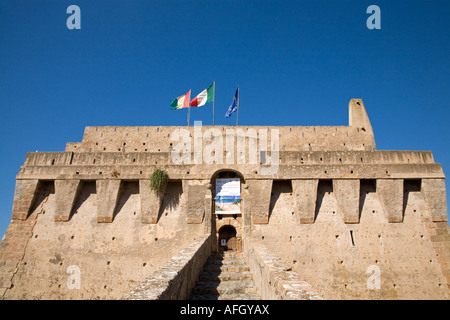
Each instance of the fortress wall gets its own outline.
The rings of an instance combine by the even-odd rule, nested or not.
[[[187,300],[192,290],[196,283],[205,263],[211,255],[212,240],[212,236],[204,234],[170,259],[167,263],[162,266],[130,292],[124,295],[123,300]]]
[[[189,133],[189,138],[197,139],[201,137],[205,138],[212,135],[219,135],[224,136],[228,130],[232,130],[239,135],[250,137],[259,141],[261,134],[267,135],[269,146],[273,133],[277,132],[280,145],[279,151],[372,151],[376,149],[373,131],[367,114],[361,99],[352,99],[349,103],[349,126],[242,126],[238,127],[232,126],[187,126],[138,126],[134,127],[124,126],[86,127],[83,138],[82,143],[67,143],[66,152],[169,152],[174,146],[182,141],[180,134]]]
[[[280,146],[280,151],[296,151],[355,150],[375,150],[375,143],[373,133],[368,131],[364,131],[359,128],[344,126],[307,126],[303,127],[297,126],[288,127],[274,126],[244,126],[237,128],[233,126],[203,126],[200,134],[204,137],[211,133],[225,136],[228,129],[243,133],[248,137],[254,131],[259,139],[259,129],[267,133],[267,138],[270,144],[272,130],[278,130]],[[65,151],[72,152],[168,152],[173,147],[182,141],[181,137],[173,136],[178,133],[189,132],[192,138],[196,137],[194,126],[172,127],[106,127],[86,127],[82,143],[68,143]]]
[[[371,164],[434,164],[434,159],[432,153],[428,151],[378,151],[374,152],[360,151],[338,151],[334,152],[326,151],[305,151],[301,152],[279,151],[279,160],[280,164],[300,165],[303,164],[309,165],[348,164],[362,165]],[[28,167],[39,166],[53,167],[54,166],[69,166],[110,165],[175,165],[170,152],[149,152],[145,153],[137,152],[124,153],[120,152],[85,152],[81,153],[65,152],[31,152],[27,154],[24,166]],[[247,151],[245,161],[241,164],[252,164],[249,160]],[[222,163],[226,163],[226,151],[224,151]],[[257,164],[260,164],[260,156],[258,153]],[[190,157],[192,164],[194,158],[192,153]],[[238,163],[235,154],[234,163]]]
[[[26,220],[13,220],[6,233],[0,247],[0,258],[1,262],[0,283],[2,297],[6,299],[117,299],[151,274],[186,245],[204,233],[204,224],[187,224],[185,210],[186,200],[181,188],[181,183],[170,183],[167,187],[160,209],[157,224],[142,223],[138,182],[122,182],[113,213],[112,223],[98,223],[99,194],[95,181],[84,181],[80,183],[70,218],[66,221],[54,221],[59,216],[57,195],[58,189],[53,181],[40,181],[30,213]],[[70,288],[70,281],[78,270],[80,274],[80,288]]]
[[[269,300],[322,300],[323,298],[314,290],[310,284],[299,278],[298,274],[285,266],[281,261],[276,254],[272,254],[268,252],[262,241],[253,237],[246,237],[244,244],[245,247],[244,252],[255,282],[262,299]]]
[[[232,169],[240,172],[248,179],[266,179],[268,175],[262,175],[262,168],[270,167],[270,163],[266,165],[244,163],[227,164],[224,156],[222,164],[194,164],[192,155],[190,164],[177,164],[173,162],[170,153],[78,153],[63,152],[61,153],[28,153],[24,164],[21,168],[17,177],[18,180],[48,179],[109,179],[113,178],[128,179],[148,179],[155,168],[164,168],[168,173],[171,179],[196,179],[207,180],[211,178],[212,173],[222,169]],[[411,151],[380,151],[372,152],[362,151],[340,152],[317,152],[278,152],[279,161],[278,168],[269,178],[280,179],[289,178],[294,179],[337,178],[445,178],[441,166],[435,163],[431,152]]]
[[[213,224],[214,179],[220,171],[232,171],[242,178],[242,215],[244,239],[250,237],[281,258],[284,266],[289,267],[327,299],[366,298],[448,299],[450,279],[450,230],[447,223],[447,205],[444,174],[441,165],[434,162],[432,153],[427,151],[376,151],[372,128],[361,100],[353,98],[349,105],[349,126],[315,127],[87,127],[82,142],[68,143],[65,152],[29,152],[17,176],[11,224],[0,244],[0,298],[46,299],[118,299],[165,263],[185,246],[206,233],[213,232],[218,225]],[[186,154],[190,160],[177,165],[172,158],[172,151],[180,142],[172,137],[183,130],[187,133]],[[156,194],[149,187],[151,175],[156,168],[167,170],[169,182],[165,189]],[[228,130],[239,133],[230,151],[225,140],[222,146],[207,139]],[[244,135],[247,146],[256,142],[258,149],[252,163],[250,150],[243,153],[238,145]],[[279,139],[280,151],[261,148],[260,142],[265,142],[265,134],[269,145]],[[203,147],[200,162],[192,147],[201,142]],[[79,275],[81,280],[79,290],[69,280]],[[215,163],[207,164],[208,155],[215,155]],[[374,288],[379,278],[381,287]]]
[[[389,221],[392,209],[389,205],[383,206],[377,180],[367,180],[360,183],[359,197],[357,204],[359,211],[359,221],[349,221],[346,217],[348,208],[354,208],[354,203],[349,206],[342,206],[342,191],[332,180],[319,180],[317,184],[317,193],[310,191],[314,196],[314,204],[299,206],[305,210],[314,210],[309,214],[299,212],[296,196],[297,186],[286,181],[274,182],[268,224],[264,225],[254,225],[251,237],[263,243],[271,254],[275,254],[303,280],[309,282],[325,299],[450,299],[450,230],[444,218],[441,223],[432,216],[432,209],[425,199],[427,195],[421,187],[427,183],[415,181],[401,181],[401,220],[396,223]],[[310,217],[308,223],[301,223],[304,215]],[[379,274],[380,286],[376,287],[376,278]]]

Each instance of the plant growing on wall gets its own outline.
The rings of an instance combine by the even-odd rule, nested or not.
[[[160,192],[164,188],[168,181],[169,177],[166,171],[158,168],[156,169],[155,169],[151,176],[150,187],[153,191],[158,192]]]

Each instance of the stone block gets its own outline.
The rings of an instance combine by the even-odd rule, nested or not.
[[[292,187],[296,202],[296,208],[299,215],[300,223],[306,223],[306,224],[314,222],[316,205],[318,183],[318,179],[314,179],[312,180],[292,180]]]
[[[79,189],[80,184],[80,180],[55,180],[55,214],[54,221],[68,221],[70,217]]]
[[[158,216],[164,196],[165,188],[157,192],[151,190],[150,185],[150,180],[139,180],[140,205],[141,209],[141,222],[149,224],[157,224]]]
[[[267,224],[269,221],[269,213],[271,196],[272,186],[273,180],[247,180],[247,182],[250,198],[250,203],[251,217],[253,224]]]
[[[337,179],[333,181],[333,190],[336,196],[337,201],[339,210],[342,214],[345,223],[359,223],[359,211],[360,189],[360,180],[351,180]]]
[[[404,196],[403,183],[403,179],[377,179],[377,192],[379,196],[385,214],[387,217],[389,223],[403,222],[403,200]]]
[[[26,220],[31,206],[35,198],[37,191],[38,184],[38,180],[16,180],[16,184],[14,198],[13,202],[12,219],[15,220]]]
[[[207,193],[212,191],[208,188],[209,184],[209,180],[183,180],[183,193],[185,194],[187,201],[186,210],[186,220],[188,224],[198,224],[202,223],[204,218],[205,212],[205,198]]]
[[[447,209],[446,192],[445,183],[445,179],[422,179],[421,190],[422,193],[431,213],[432,221],[439,222],[448,220]]]
[[[118,199],[121,184],[121,180],[110,180],[107,179],[103,180],[96,180],[97,200],[97,222],[102,223],[109,223],[113,221],[114,213]]]

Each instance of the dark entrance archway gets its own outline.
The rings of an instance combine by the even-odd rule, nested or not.
[[[238,241],[236,235],[237,233],[235,227],[230,225],[225,225],[220,228],[219,233],[219,240],[218,238],[219,243],[218,244],[219,252],[229,250],[236,251],[240,250]]]

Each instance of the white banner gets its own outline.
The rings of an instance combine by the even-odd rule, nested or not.
[[[240,206],[240,178],[230,178],[228,179],[216,179],[216,186],[215,209],[215,214],[234,214],[241,213]]]

